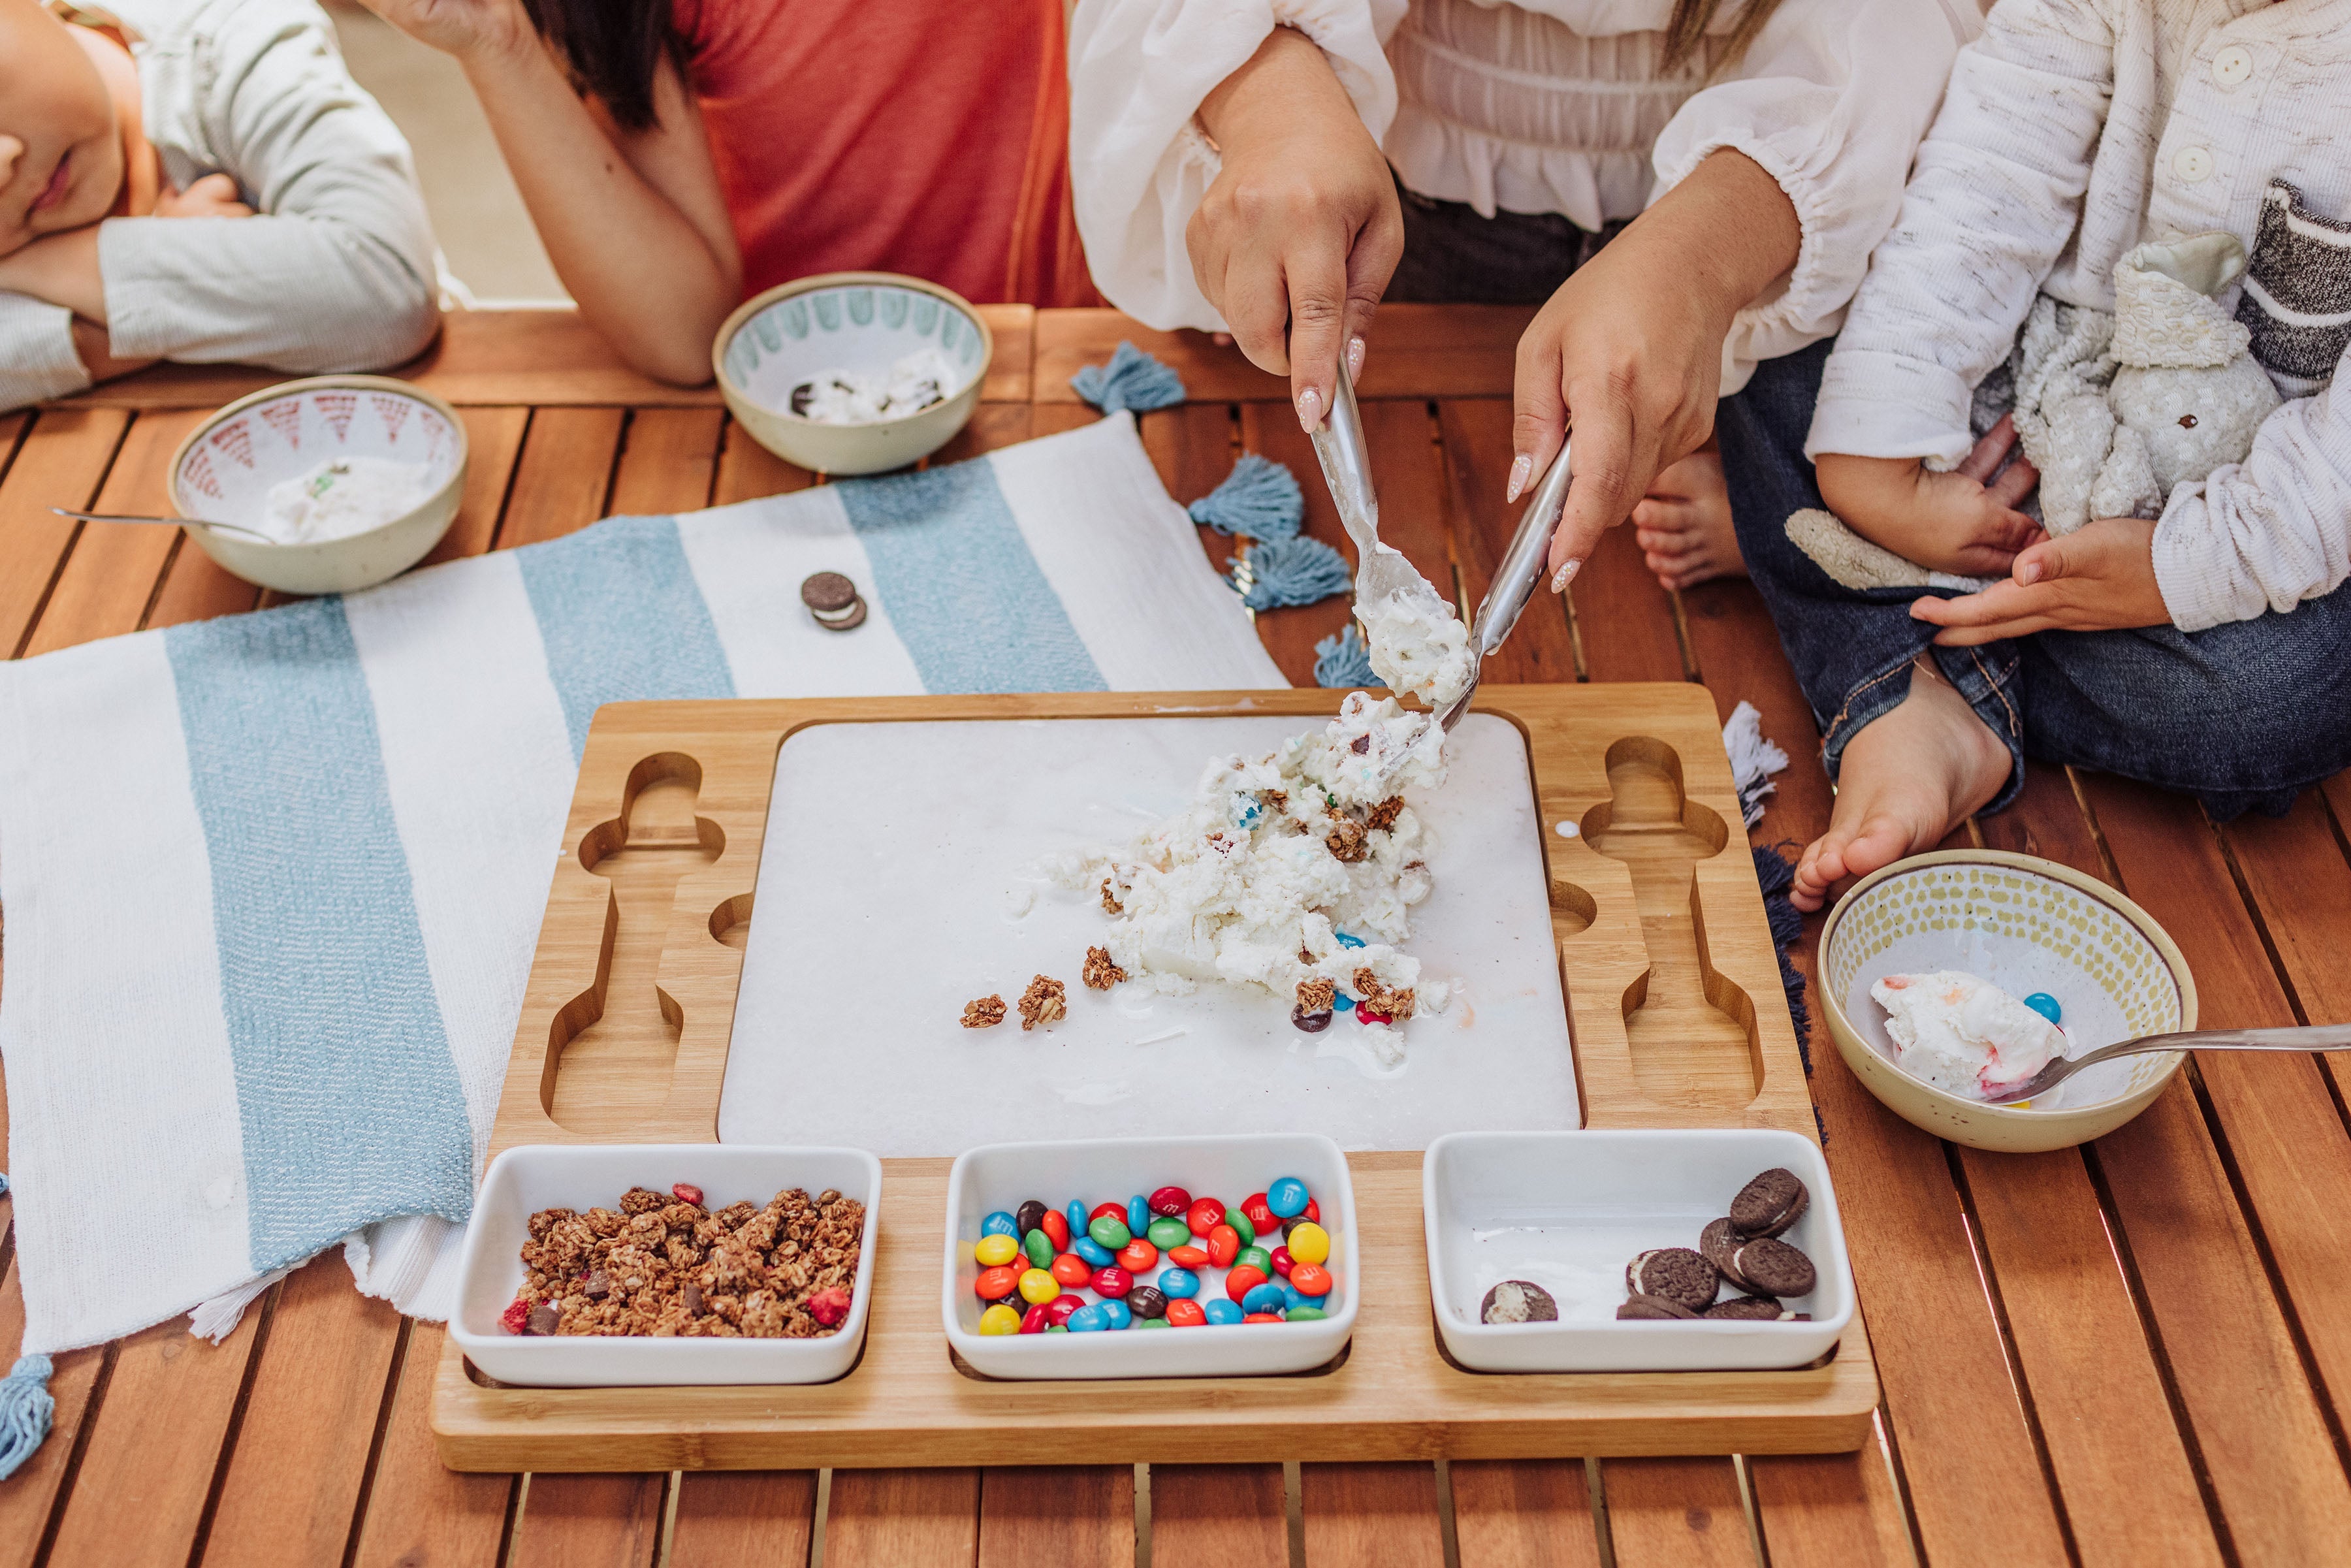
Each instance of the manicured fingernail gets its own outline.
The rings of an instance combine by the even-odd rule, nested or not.
[[[1365,341],[1360,335],[1350,339],[1347,350],[1347,370],[1351,381],[1359,378],[1366,350]]]
[[[2016,580],[2022,585],[2031,585],[2040,580],[2043,575],[2043,565],[2037,561],[2023,561],[2017,564],[2014,574]]]
[[[1514,501],[1527,486],[1531,472],[1531,455],[1521,453],[1515,457],[1510,474],[1505,502]]]
[[[1555,593],[1563,592],[1580,570],[1582,562],[1576,559],[1569,559],[1555,573],[1551,583],[1551,591]]]
[[[1303,430],[1311,434],[1321,422],[1322,400],[1319,389],[1310,386],[1300,392],[1297,401],[1297,412]]]

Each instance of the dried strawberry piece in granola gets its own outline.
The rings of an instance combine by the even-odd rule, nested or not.
[[[804,1303],[807,1311],[820,1324],[829,1328],[838,1325],[848,1314],[852,1299],[850,1291],[838,1286],[820,1291],[810,1295]]]
[[[535,1303],[526,1296],[518,1296],[502,1313],[499,1321],[502,1330],[510,1334],[520,1335],[526,1333],[530,1314]]]
[[[704,1206],[705,1197],[702,1187],[685,1183],[676,1183],[671,1189],[673,1196],[680,1202],[698,1207]]]

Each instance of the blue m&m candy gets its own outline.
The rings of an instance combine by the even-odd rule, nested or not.
[[[1071,1250],[1097,1269],[1112,1265],[1115,1260],[1115,1255],[1085,1234],[1080,1233],[1072,1236]]]
[[[1164,1296],[1170,1299],[1192,1299],[1198,1294],[1200,1282],[1197,1275],[1191,1270],[1178,1267],[1170,1267],[1162,1270],[1155,1281],[1155,1286]]]
[[[1230,1325],[1241,1322],[1245,1315],[1242,1305],[1220,1297],[1206,1301],[1205,1308],[1207,1323],[1213,1326]]]
[[[1098,1303],[1079,1307],[1071,1313],[1065,1326],[1072,1333],[1102,1332],[1111,1326]]]
[[[1013,1237],[1017,1240],[1019,1235],[1015,1216],[1006,1211],[997,1211],[989,1214],[983,1219],[980,1228],[982,1237],[1000,1235]]]
[[[1268,1281],[1255,1286],[1245,1294],[1240,1303],[1244,1314],[1283,1312],[1288,1307],[1287,1288],[1282,1282]]]
[[[1146,1197],[1142,1195],[1134,1195],[1128,1201],[1126,1212],[1127,1225],[1131,1236],[1143,1236],[1146,1234],[1154,1216]]]
[[[1114,1331],[1127,1329],[1134,1321],[1134,1314],[1125,1301],[1114,1299],[1108,1299],[1094,1303],[1093,1309],[1103,1315],[1105,1328]]]
[[[1277,1216],[1285,1219],[1294,1218],[1305,1211],[1309,1199],[1309,1192],[1305,1184],[1298,1178],[1284,1176],[1269,1185],[1266,1196],[1267,1206]]]
[[[2043,1017],[2053,1025],[2062,1021],[2062,1004],[2052,995],[2043,992],[2030,995],[2023,998],[2024,1005]]]

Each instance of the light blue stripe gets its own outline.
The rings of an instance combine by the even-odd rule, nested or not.
[[[429,974],[405,857],[394,821],[371,697],[340,598],[326,598],[259,613],[172,627],[166,634],[198,812],[209,851],[224,1006],[236,1079],[249,1212],[250,1263],[257,1273],[302,1258],[361,1227],[396,1215],[430,1212],[460,1221],[471,1213],[473,1145],[465,1104]]]
[[[872,565],[875,591],[930,694],[1106,691],[1107,684],[1027,545],[994,477],[993,465],[983,459],[922,472],[838,484],[840,499]]]
[[[514,551],[545,647],[549,673],[562,706],[575,759],[580,756],[596,707],[615,701],[733,697],[736,690],[722,646],[682,548],[676,521],[666,516],[611,518],[565,538]],[[777,605],[778,614],[799,612],[797,603]]]

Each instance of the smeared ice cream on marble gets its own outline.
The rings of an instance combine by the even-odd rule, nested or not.
[[[837,424],[864,423],[904,416],[938,402],[960,388],[962,376],[941,350],[925,346],[898,360],[885,375],[871,375],[841,370],[826,371],[792,389],[791,411],[816,423]]]
[[[1429,834],[1402,796],[1408,788],[1435,788],[1444,780],[1443,732],[1428,716],[1356,692],[1322,730],[1294,737],[1272,754],[1216,758],[1206,768],[1190,804],[1125,845],[1054,858],[1044,869],[1060,884],[1103,897],[1110,954],[1134,982],[1176,994],[1213,981],[1262,988],[1291,1004],[1301,983],[1328,979],[1339,993],[1360,996],[1359,971],[1367,969],[1384,990],[1413,993],[1408,1016],[1442,1011],[1452,986],[1421,979],[1418,962],[1400,948],[1410,934],[1409,910],[1430,893]]]
[[[1925,974],[1886,976],[1871,986],[1871,996],[1885,1010],[1896,1065],[1915,1078],[1960,1097],[1980,1100],[2028,1081],[2053,1059],[2066,1055],[2067,1038],[2060,1028],[2000,988],[1970,973],[1947,970]]]
[[[1356,605],[1365,629],[1367,650],[1372,668],[1393,690],[1416,695],[1440,711],[1458,698],[1469,685],[1471,671],[1468,630],[1450,606],[1423,582],[1420,593],[1394,592]]]

